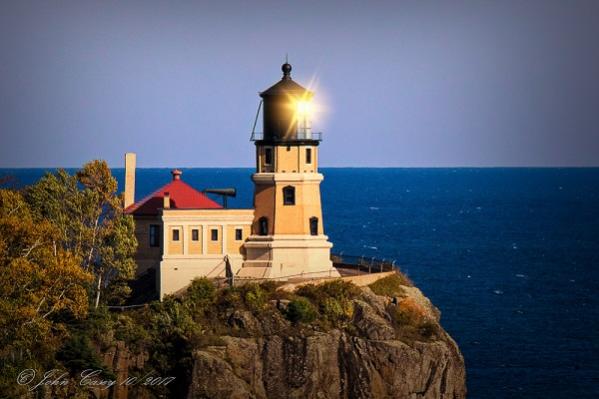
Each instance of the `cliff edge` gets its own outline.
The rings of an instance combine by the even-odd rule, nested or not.
[[[351,294],[339,292],[349,288],[310,286],[300,287],[291,299],[269,300],[265,308],[258,312],[247,310],[230,310],[226,318],[230,334],[220,336],[218,344],[204,347],[193,352],[193,367],[188,394],[188,399],[201,398],[331,398],[465,398],[466,393],[464,360],[456,344],[439,324],[440,313],[419,290],[398,274],[380,280],[369,286],[349,289]]]

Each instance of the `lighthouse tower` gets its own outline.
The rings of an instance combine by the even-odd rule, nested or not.
[[[251,176],[255,185],[254,198],[255,213],[250,236],[244,245],[247,257],[238,275],[269,278],[284,278],[303,275],[307,277],[339,276],[330,259],[330,249],[332,245],[324,233],[320,191],[320,184],[324,176],[318,172],[318,150],[322,134],[312,132],[311,117],[313,93],[291,79],[291,64],[285,63],[282,67],[283,76],[280,81],[260,94],[263,106],[263,132],[251,135],[256,148],[256,172]]]

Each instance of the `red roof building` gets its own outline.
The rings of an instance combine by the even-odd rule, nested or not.
[[[181,180],[182,171],[176,169],[171,172],[173,177],[172,181],[157,190],[141,200],[131,205],[125,209],[125,213],[140,216],[151,216],[158,215],[164,207],[164,197],[168,194],[170,201],[170,209],[219,209],[223,207],[201,192],[198,191]]]

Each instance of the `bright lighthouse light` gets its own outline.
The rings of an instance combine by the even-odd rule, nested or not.
[[[303,115],[310,115],[312,112],[312,105],[311,101],[301,100],[297,102],[297,110],[298,114]]]

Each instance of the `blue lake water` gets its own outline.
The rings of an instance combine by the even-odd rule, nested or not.
[[[396,259],[401,267],[442,311],[442,324],[458,343],[466,360],[469,398],[598,398],[599,391],[599,169],[325,169],[322,190],[325,229],[334,245],[334,252]],[[251,207],[253,186],[250,180],[251,169],[184,169],[183,180],[198,188],[235,186],[239,196],[229,202],[229,207]],[[168,169],[139,169],[137,175],[137,199],[171,180]],[[20,185],[34,181],[44,172],[38,169],[0,170],[0,175],[13,174]],[[122,181],[123,170],[116,169],[113,173]]]

